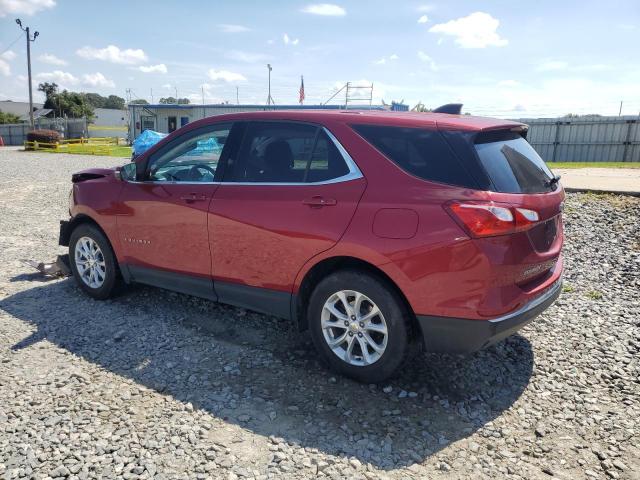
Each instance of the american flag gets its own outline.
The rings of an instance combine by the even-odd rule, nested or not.
[[[299,103],[302,105],[305,99],[305,95],[304,84],[303,76],[301,76],[301,85],[299,91]]]

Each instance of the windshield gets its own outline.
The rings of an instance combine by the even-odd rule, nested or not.
[[[511,135],[505,139],[499,140],[490,137],[476,139],[475,149],[482,164],[495,187],[496,191],[506,193],[543,193],[552,191],[557,188],[557,183],[551,181],[554,176],[546,165],[544,161],[524,138],[518,135]],[[496,140],[494,141],[482,141],[484,140]]]

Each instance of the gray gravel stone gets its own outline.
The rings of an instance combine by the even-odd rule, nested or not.
[[[417,358],[390,386],[360,385],[326,371],[319,363],[308,338],[280,319],[139,285],[106,302],[96,302],[83,295],[70,280],[44,281],[19,261],[24,258],[47,262],[65,250],[57,246],[58,220],[66,217],[71,173],[83,168],[123,163],[117,159],[0,150],[0,407],[0,478],[135,478],[152,479],[197,478],[403,478],[605,478],[640,479],[640,221],[640,199],[603,195],[568,194],[565,206],[565,288],[557,303],[518,334],[482,352],[465,357],[429,354]]]

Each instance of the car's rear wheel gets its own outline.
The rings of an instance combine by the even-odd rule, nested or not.
[[[401,300],[392,288],[382,279],[364,272],[350,270],[335,272],[318,283],[311,296],[308,308],[308,319],[312,338],[317,349],[331,368],[341,374],[366,383],[377,383],[393,376],[405,361],[410,351],[409,313]]]
[[[71,232],[69,247],[69,254],[71,269],[76,282],[87,294],[96,299],[103,300],[111,297],[116,291],[120,283],[118,268],[114,253],[107,239],[99,229],[89,224],[81,224]]]

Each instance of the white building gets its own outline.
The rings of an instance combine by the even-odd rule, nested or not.
[[[234,105],[230,104],[202,105],[190,104],[186,105],[170,104],[155,104],[151,105],[129,104],[129,138],[131,142],[143,131],[149,129],[164,133],[170,133],[183,126],[194,121],[207,117],[229,113],[289,109],[305,110],[312,109],[320,109],[335,110],[345,108],[339,105],[278,105],[274,106],[258,105]],[[367,106],[358,109],[370,109],[379,110],[386,108],[382,106]]]

